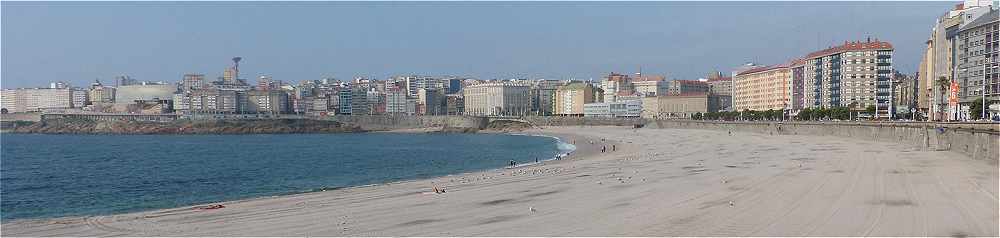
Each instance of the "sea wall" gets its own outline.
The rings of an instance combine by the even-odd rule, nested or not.
[[[640,118],[609,118],[587,117],[552,116],[529,116],[522,119],[529,122],[535,126],[580,126],[584,125],[603,126],[632,126],[638,124],[644,124],[644,120]]]
[[[348,125],[355,126],[371,131],[401,129],[428,128],[442,128],[446,130],[476,130],[484,128],[488,124],[488,119],[480,117],[464,116],[405,116],[383,115],[335,115],[327,119],[335,121]]]
[[[889,142],[911,145],[921,150],[937,150],[958,152],[978,160],[988,160],[996,163],[1000,157],[1000,124],[976,123],[935,123],[913,122],[879,122],[875,123],[841,122],[732,122],[679,120],[659,120],[646,123],[648,128],[692,129],[727,130],[777,135],[801,135],[834,136],[870,141]]]
[[[0,121],[4,122],[21,121],[29,121],[36,122],[41,120],[41,112],[28,112],[26,113],[10,113],[0,114]]]

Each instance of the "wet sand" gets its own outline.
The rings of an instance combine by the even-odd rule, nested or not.
[[[830,137],[750,134],[700,130],[638,129],[619,127],[549,127],[524,133],[555,135],[579,147],[570,158],[516,169],[502,169],[381,185],[295,195],[226,202],[223,209],[201,210],[189,207],[107,216],[14,221],[2,225],[3,236],[685,236],[998,236],[998,168],[996,163],[974,160],[953,152],[919,151],[904,145]],[[431,192],[435,186],[447,189],[443,195]],[[600,153],[600,147],[608,143],[608,153]]]

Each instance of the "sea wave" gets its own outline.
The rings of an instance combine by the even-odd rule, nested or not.
[[[554,157],[546,160],[551,160],[560,159],[570,154],[577,149],[575,145],[566,142],[561,140],[561,138],[555,136],[539,134],[533,134],[513,133],[509,133],[512,135],[532,136],[545,137],[552,138],[556,140],[556,144],[558,152]],[[525,164],[528,165],[535,163]]]

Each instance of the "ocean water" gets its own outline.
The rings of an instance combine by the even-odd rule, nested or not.
[[[4,222],[16,219],[111,214],[266,196],[287,194],[422,178],[504,167],[512,159],[523,163],[549,159],[572,148],[554,138],[537,136],[489,134],[417,134],[364,133],[356,134],[230,135],[54,135],[0,134],[0,213]]]

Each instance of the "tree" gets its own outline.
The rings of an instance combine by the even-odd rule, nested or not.
[[[970,113],[970,118],[974,120],[978,120],[982,118],[983,107],[982,103],[983,99],[981,96],[970,103],[969,111]]]
[[[820,120],[827,119],[829,115],[829,109],[825,108],[826,107],[822,107],[818,109],[813,113],[813,117],[816,119],[814,120]]]
[[[869,105],[865,108],[865,112],[871,117],[874,118],[874,117],[876,110],[875,106],[873,105]]]
[[[805,109],[801,109],[794,118],[798,120],[807,120],[808,118],[808,114],[811,109],[807,108],[803,108]]]
[[[945,92],[947,92],[951,84],[951,80],[944,76],[940,76],[935,82],[935,83],[938,87],[940,92],[940,102],[939,113],[943,113],[944,112],[945,102],[946,102],[945,98]]]
[[[849,120],[850,118],[850,111],[851,110],[846,107],[833,107],[835,108],[831,108],[831,118],[841,120]]]

